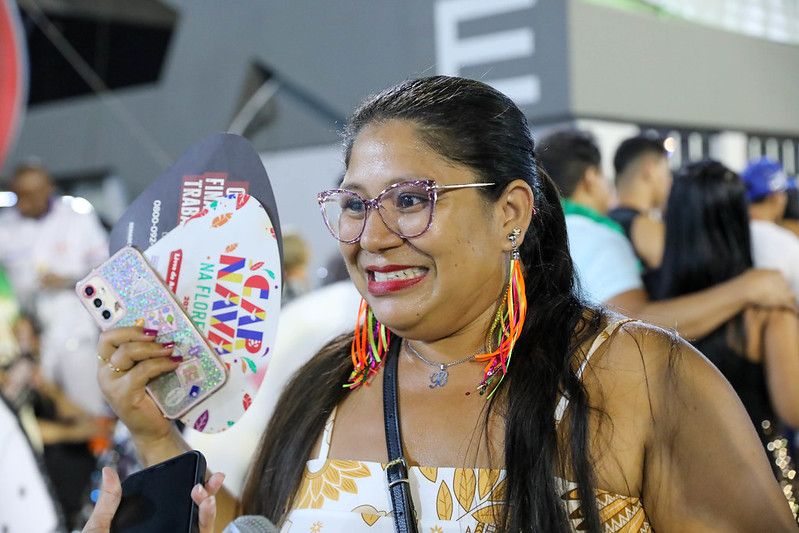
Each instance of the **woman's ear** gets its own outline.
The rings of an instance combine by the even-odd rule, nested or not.
[[[520,179],[516,179],[507,185],[498,201],[502,225],[501,228],[504,236],[506,237],[512,233],[515,228],[519,228],[521,233],[517,241],[519,246],[523,243],[524,237],[534,215],[534,194],[528,183]],[[511,245],[509,240],[505,239],[507,251],[511,251]]]

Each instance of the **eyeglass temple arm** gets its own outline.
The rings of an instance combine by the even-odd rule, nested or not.
[[[465,188],[473,188],[491,186],[496,184],[492,182],[486,183],[474,183],[466,184],[444,185],[437,185],[433,187],[436,190],[445,190]]]

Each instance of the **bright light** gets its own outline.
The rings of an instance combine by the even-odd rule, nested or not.
[[[93,207],[89,201],[84,198],[80,197],[75,197],[71,199],[70,206],[72,210],[79,214],[88,214],[93,211]]]
[[[677,146],[677,142],[675,138],[671,137],[667,137],[664,141],[663,144],[664,148],[670,153],[672,153],[676,150]]]
[[[0,191],[0,207],[11,207],[17,204],[17,196],[15,193],[8,191]]]

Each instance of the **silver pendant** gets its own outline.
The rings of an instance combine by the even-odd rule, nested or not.
[[[441,365],[439,369],[435,371],[430,375],[430,379],[431,383],[428,387],[432,389],[435,388],[443,387],[447,384],[448,378],[448,372],[444,365]]]

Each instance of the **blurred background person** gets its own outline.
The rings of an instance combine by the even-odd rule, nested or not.
[[[12,329],[13,324],[16,319],[18,312],[18,307],[13,289],[4,269],[0,265],[0,367],[12,362],[17,356],[19,352],[19,348]]]
[[[55,194],[54,186],[47,169],[38,164],[26,164],[16,168],[11,178],[10,187],[17,199],[16,206],[0,213],[0,262],[6,269],[21,306],[35,317],[42,327],[41,352],[41,365],[44,378],[60,387],[72,402],[93,415],[105,414],[106,408],[95,378],[95,344],[98,333],[97,328],[74,294],[74,284],[107,257],[107,236],[94,212],[79,213]]]
[[[79,528],[83,526],[82,507],[89,494],[91,473],[95,470],[97,445],[109,441],[111,428],[106,419],[87,412],[68,398],[58,386],[43,377],[39,364],[39,329],[35,320],[22,314],[14,324],[14,331],[20,347],[20,355],[14,365],[6,370],[2,389],[7,400],[19,415],[21,425],[25,428],[34,449],[42,454],[44,467],[67,524],[70,528]],[[33,427],[28,423],[28,412],[33,414],[35,423]]]
[[[283,235],[283,268],[285,276],[282,292],[282,305],[287,304],[310,290],[310,282],[308,272],[308,267],[310,259],[310,248],[307,242],[299,232],[287,231]]]
[[[799,238],[789,230],[780,226],[784,216],[788,202],[788,189],[796,189],[795,182],[788,179],[780,163],[766,158],[750,162],[741,175],[745,184],[749,202],[749,215],[751,219],[752,253],[754,265],[760,268],[770,268],[780,271],[787,279],[795,292],[799,295]]]
[[[672,183],[672,174],[669,166],[668,153],[664,146],[664,140],[657,135],[644,133],[623,141],[616,150],[613,161],[618,199],[618,206],[608,212],[608,216],[622,227],[627,238],[632,244],[636,256],[643,266],[642,280],[649,291],[662,258],[665,231],[662,216]]]
[[[799,191],[795,188],[791,188],[786,191],[787,197],[787,202],[785,212],[782,220],[780,224],[782,227],[790,231],[799,238]]]
[[[795,513],[799,510],[794,464],[786,454],[788,443],[786,425],[795,428],[799,427],[799,319],[794,311],[776,308],[747,307],[707,334],[694,341],[694,345],[718,367],[739,395],[767,449],[774,470]],[[734,278],[752,268],[753,262],[749,220],[747,209],[747,189],[739,176],[719,162],[709,160],[687,165],[676,175],[666,214],[666,243],[657,294],[657,298],[673,298],[703,290]]]
[[[777,272],[751,269],[732,279],[699,292],[667,300],[651,301],[640,277],[642,269],[621,226],[607,216],[613,195],[611,183],[602,174],[600,151],[593,136],[588,132],[569,129],[554,132],[541,140],[537,150],[542,166],[559,187],[565,212],[570,254],[574,262],[581,291],[591,301],[608,305],[633,318],[639,318],[667,328],[674,328],[688,339],[704,336],[749,305],[794,305],[794,295],[784,278]]]

